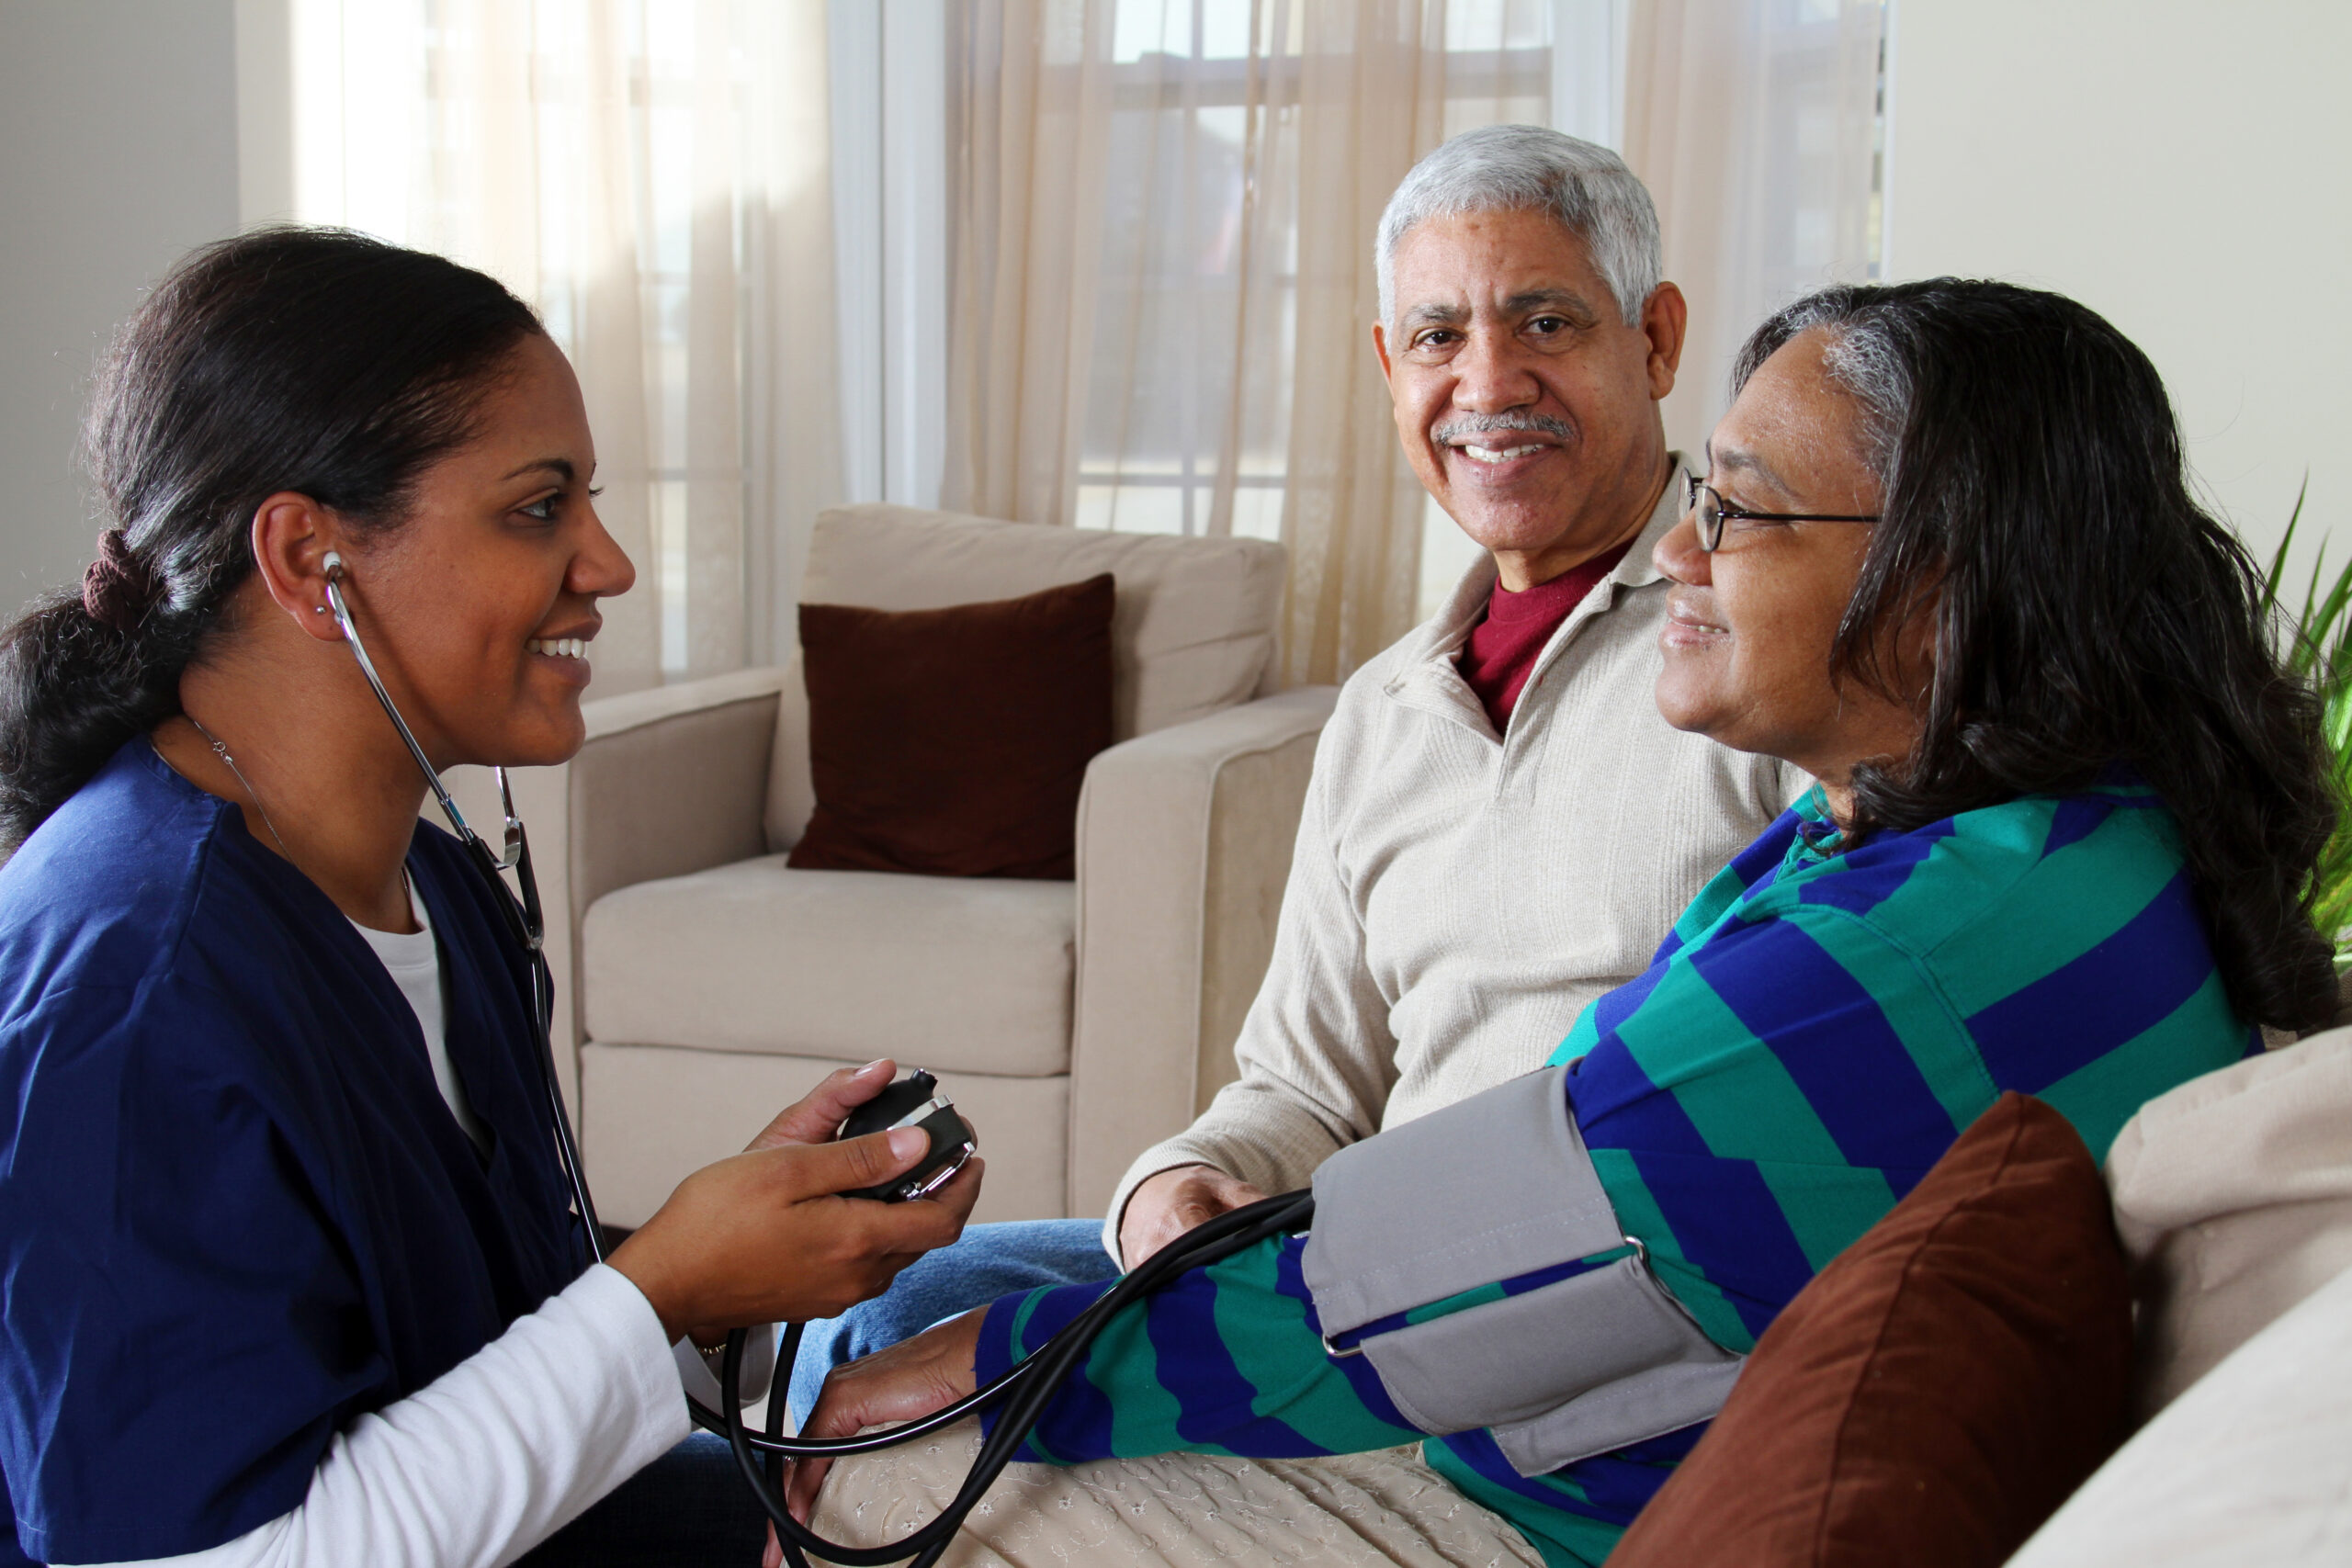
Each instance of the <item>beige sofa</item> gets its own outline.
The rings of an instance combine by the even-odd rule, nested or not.
[[[771,1114],[834,1067],[885,1055],[933,1069],[979,1128],[989,1170],[978,1216],[999,1219],[1097,1213],[1133,1156],[1186,1123],[1232,1074],[1231,1043],[1264,969],[1314,749],[1337,693],[1329,687],[1268,694],[1284,552],[1261,541],[1111,535],[869,505],[828,512],[817,522],[804,599],[906,610],[1010,597],[1108,570],[1115,574],[1114,744],[1090,765],[1079,810],[1076,884],[787,869],[783,862],[814,807],[798,662],[588,702],[587,743],[568,766],[517,775],[548,911],[559,1060],[569,1058],[586,1166],[607,1224],[642,1224],[685,1173],[740,1148]]]
[[[2011,1560],[2011,1568],[2233,1568],[2241,1563],[2310,1568],[2352,1562],[2352,1028],[2337,1027],[2191,1081],[2144,1106],[2114,1144],[2107,1168],[2120,1230],[2134,1266],[2143,1410],[2154,1416]]]

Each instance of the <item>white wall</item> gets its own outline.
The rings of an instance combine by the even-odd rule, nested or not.
[[[137,305],[143,288],[189,246],[235,231],[239,211],[234,0],[0,0],[0,618],[43,588],[76,580],[91,555],[97,527],[75,459],[75,443],[91,371],[117,323]]]
[[[2306,570],[2319,535],[2333,529],[2338,563],[2352,550],[2352,510],[2342,461],[2352,430],[2352,99],[2343,89],[2344,61],[2352,55],[2352,5],[2326,0],[1894,0],[1885,275],[1987,275],[2063,290],[2099,310],[2150,354],[2173,393],[2193,467],[2266,566],[2308,468],[2313,486],[2295,552]]]

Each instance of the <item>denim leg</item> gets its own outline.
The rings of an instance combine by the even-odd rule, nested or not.
[[[833,1319],[812,1322],[807,1327],[793,1372],[788,1404],[796,1431],[804,1424],[831,1368],[902,1341],[943,1320],[1009,1294],[1043,1287],[1097,1281],[1115,1277],[1119,1269],[1102,1247],[1100,1220],[1069,1219],[1010,1222],[968,1226],[957,1243],[925,1255],[900,1273],[888,1292]]]
[[[522,1558],[517,1568],[755,1568],[764,1546],[766,1517],[742,1479],[726,1440],[699,1431],[650,1463]]]

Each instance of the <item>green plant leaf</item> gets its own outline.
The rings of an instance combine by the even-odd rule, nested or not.
[[[2278,619],[2279,595],[2290,551],[2308,492],[2308,471],[2266,579],[2261,602],[2264,615],[2279,628],[2281,662],[2295,675],[2310,682],[2321,702],[2328,774],[2337,800],[2338,821],[2314,868],[2312,889],[2313,922],[2335,942],[2339,968],[2352,962],[2352,561],[2328,575],[2325,539],[2304,585],[2301,613],[2291,622]]]

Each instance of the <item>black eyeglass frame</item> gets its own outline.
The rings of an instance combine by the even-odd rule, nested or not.
[[[1726,506],[1720,492],[1695,474],[1686,472],[1686,499],[1684,511],[1693,518],[1699,546],[1702,552],[1713,553],[1722,542],[1724,523],[1734,519],[1781,523],[1802,522],[1874,523],[1883,520],[1878,515],[1783,513],[1745,510]],[[1702,504],[1702,496],[1712,502],[1712,505]]]

